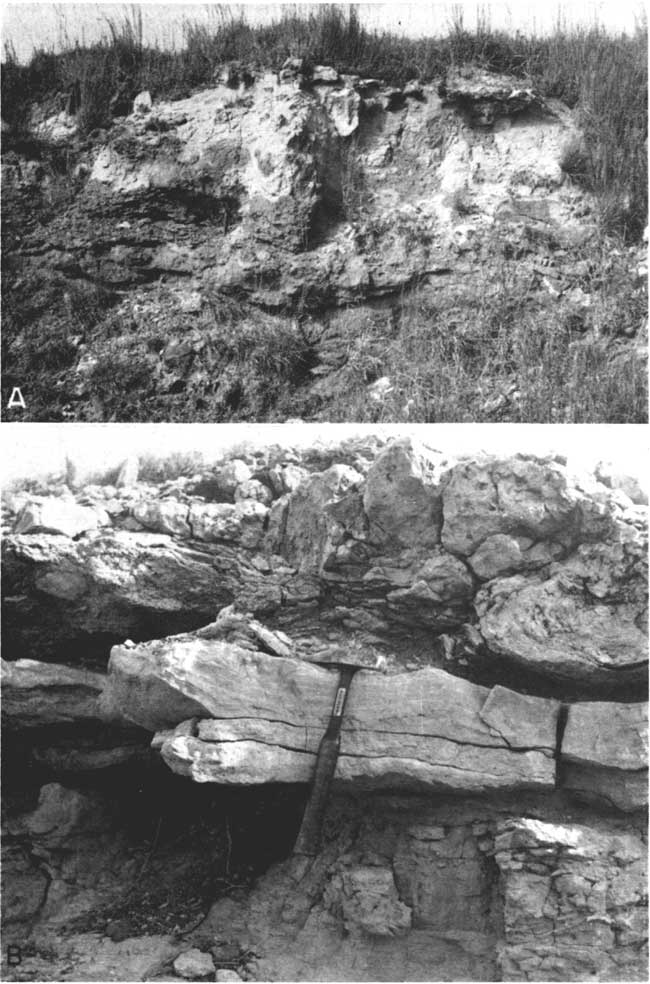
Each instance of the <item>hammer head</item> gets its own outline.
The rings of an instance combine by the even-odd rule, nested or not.
[[[305,661],[311,662],[327,668],[340,669],[346,668],[370,670],[378,672],[386,672],[388,665],[386,657],[370,647],[363,647],[352,644],[348,647],[336,646],[319,653],[305,657]]]

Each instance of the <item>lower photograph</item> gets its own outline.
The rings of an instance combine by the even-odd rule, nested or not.
[[[647,981],[647,771],[648,589],[646,438],[641,428],[496,426],[5,424],[2,508],[2,980],[10,981]]]

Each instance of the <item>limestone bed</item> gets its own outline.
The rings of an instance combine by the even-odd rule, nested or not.
[[[646,815],[647,521],[643,493],[633,481],[604,471],[577,475],[558,456],[447,456],[409,440],[356,440],[329,449],[248,451],[203,471],[154,483],[130,479],[98,486],[72,479],[15,490],[5,496],[3,657],[4,940],[20,948],[21,963],[2,968],[7,980],[164,980],[172,975],[260,980],[644,980],[647,973]],[[352,652],[365,666],[354,678],[342,729],[341,749],[319,855],[308,863],[290,856],[339,677],[325,662]]]

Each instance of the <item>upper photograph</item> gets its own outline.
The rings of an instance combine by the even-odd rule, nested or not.
[[[389,4],[12,4],[2,7],[2,418],[6,421],[228,421],[643,423],[648,420],[647,363],[648,51],[647,16],[641,2],[569,3],[561,5]]]

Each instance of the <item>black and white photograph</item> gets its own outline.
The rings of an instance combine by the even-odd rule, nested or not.
[[[503,5],[393,4],[212,5],[22,4],[5,7],[2,75],[3,409],[9,421],[277,421],[639,423],[647,422],[647,15],[643,2]]]
[[[3,490],[3,628],[3,980],[88,981],[645,981],[647,977],[647,702],[647,481],[638,452],[647,436],[596,428],[600,460],[585,448],[585,427],[528,433],[525,451],[502,428],[350,427],[206,425],[63,425],[10,426],[12,471]]]
[[[431,3],[5,3],[1,4],[1,340],[0,979],[4,982],[346,982],[588,982],[643,984],[648,980],[648,463],[648,9],[642,0]]]

